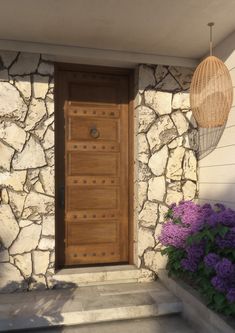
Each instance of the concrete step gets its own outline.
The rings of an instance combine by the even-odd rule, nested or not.
[[[148,283],[139,283],[117,284],[52,290],[38,291],[25,293],[5,294],[1,295],[0,300],[0,332],[12,330],[40,328],[54,326],[91,324],[101,322],[105,322],[123,320],[127,319],[146,318],[179,313],[183,310],[181,301],[165,288],[159,281]]]
[[[101,323],[86,325],[63,327],[63,333],[118,333],[122,332],[125,333],[156,333],[197,333],[181,316],[177,314],[178,315],[173,315],[165,316],[154,318],[143,318],[139,319],[127,320],[112,322]],[[61,328],[35,329],[32,333],[61,333]]]
[[[76,287],[87,286],[107,284],[114,284],[125,283],[138,282],[140,276],[140,271],[133,265],[118,265],[116,266],[106,266],[98,267],[80,268],[62,269],[57,272],[54,278],[58,286],[67,287],[65,286]]]

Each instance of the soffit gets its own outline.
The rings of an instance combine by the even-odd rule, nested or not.
[[[210,20],[216,23],[214,33],[214,43],[217,44],[230,34],[235,28],[234,14],[235,10],[235,0],[229,0],[68,0],[42,0],[38,1],[26,0],[11,0],[2,2],[0,14],[0,39],[7,40],[42,43],[53,45],[76,46],[90,48],[170,56],[175,57],[200,58],[208,51],[208,29],[206,25]]]

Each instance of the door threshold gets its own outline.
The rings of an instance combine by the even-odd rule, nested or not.
[[[56,275],[78,274],[89,273],[102,272],[119,271],[134,270],[138,270],[138,269],[135,265],[131,265],[127,264],[125,265],[111,265],[99,266],[79,267],[75,267],[71,268],[71,267],[59,269],[56,271]]]
[[[139,282],[140,274],[140,270],[134,265],[118,265],[113,266],[105,266],[93,267],[71,268],[65,268],[58,270],[54,276],[54,280],[57,287],[75,287],[95,285],[110,284],[128,283],[135,282]]]

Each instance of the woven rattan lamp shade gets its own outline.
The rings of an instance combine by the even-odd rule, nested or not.
[[[224,63],[221,60],[214,56],[208,56],[205,60],[200,63],[196,69],[193,76],[190,88],[190,103],[193,114],[199,126],[205,128],[217,127],[222,126],[226,123],[232,103],[233,95],[233,90],[231,78],[228,70]]]

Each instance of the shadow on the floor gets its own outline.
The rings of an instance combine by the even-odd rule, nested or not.
[[[3,289],[5,289],[5,293],[0,294],[0,305],[2,306],[2,310],[0,310],[0,316],[2,320],[6,319],[6,332],[15,332],[16,327],[18,332],[32,332],[40,330],[44,331],[43,327],[52,333],[55,326],[55,332],[63,332],[63,326],[60,325],[63,323],[63,315],[61,315],[61,310],[65,309],[65,307],[69,307],[69,304],[73,297],[75,285],[72,283],[66,284],[65,288],[59,289],[45,289],[30,291],[22,291],[22,286],[20,283],[17,287],[18,292],[10,293],[6,293],[6,291],[12,289],[12,283],[10,283]],[[35,329],[31,328],[27,329],[19,329],[22,327],[31,327],[40,327],[40,329]],[[52,331],[50,330],[49,326],[53,326]],[[15,283],[13,282],[15,288]]]

